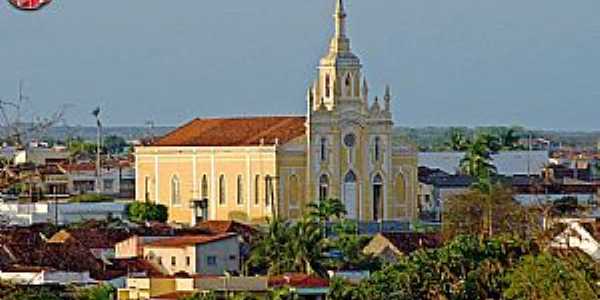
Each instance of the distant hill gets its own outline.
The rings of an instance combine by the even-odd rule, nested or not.
[[[147,127],[132,127],[124,126],[122,127],[106,127],[102,128],[102,132],[103,136],[113,135],[122,137],[127,140],[130,141],[152,136],[162,136],[175,128],[173,127],[155,127],[151,129]],[[85,127],[82,126],[78,127],[53,127],[46,132],[42,138],[57,140],[65,140],[69,138],[79,137],[84,139],[92,141],[96,139],[97,130],[96,127]]]

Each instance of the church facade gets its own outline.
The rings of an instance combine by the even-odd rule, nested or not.
[[[388,86],[385,90],[383,97],[371,99],[367,82],[361,71],[361,61],[352,52],[346,30],[346,14],[342,0],[337,0],[334,17],[335,29],[327,54],[320,60],[317,78],[307,92],[307,116],[206,119],[196,119],[173,131],[150,145],[136,148],[136,200],[160,203],[169,207],[170,221],[194,225],[201,220],[212,219],[260,223],[275,216],[293,219],[301,217],[308,203],[322,199],[337,198],[344,203],[350,219],[362,221],[410,221],[417,217],[417,154],[406,146],[393,144],[392,96]]]

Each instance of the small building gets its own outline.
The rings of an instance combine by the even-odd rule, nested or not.
[[[385,263],[393,264],[397,262],[400,257],[407,255],[419,249],[424,249],[435,248],[441,246],[442,242],[441,236],[437,233],[421,233],[408,232],[404,233],[389,233],[377,234],[363,249],[363,253],[375,256],[381,259]]]
[[[42,165],[62,163],[67,161],[71,153],[63,149],[39,148],[30,148],[28,149],[19,151],[15,154],[14,161],[15,165],[31,163],[35,165]]]
[[[269,296],[272,291],[279,288],[287,288],[301,299],[311,299],[320,300],[325,298],[329,290],[329,280],[305,274],[287,274],[268,278],[267,276],[246,277],[216,276],[212,277],[200,276],[180,277],[166,276],[128,278],[127,287],[118,290],[118,300],[176,300],[197,294],[214,294],[219,299],[241,295],[251,296],[257,299],[270,299]]]
[[[40,223],[56,223],[62,225],[69,224],[86,220],[105,220],[109,218],[127,219],[126,209],[127,203],[121,202],[76,203],[71,203],[48,201],[47,202],[27,203],[14,203],[0,202],[0,215],[3,221],[10,225],[16,225],[27,226]]]
[[[240,273],[240,246],[239,235],[232,233],[225,233],[227,234],[207,235],[178,236],[165,239],[161,239],[147,244],[143,246],[143,253],[145,258],[156,264],[163,273],[172,275],[183,272],[192,275],[223,275],[227,273]]]

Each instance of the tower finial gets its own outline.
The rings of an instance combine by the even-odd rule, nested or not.
[[[336,8],[334,16],[335,22],[335,29],[336,31],[335,36],[339,38],[341,37],[345,37],[345,21],[346,15],[344,7],[343,0],[337,0],[336,4]]]
[[[385,110],[388,111],[390,110],[391,95],[390,86],[388,85],[386,85],[384,98],[385,106]]]

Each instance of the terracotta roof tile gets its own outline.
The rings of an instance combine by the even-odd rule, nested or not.
[[[280,287],[287,286],[297,288],[325,288],[329,287],[329,280],[315,276],[304,274],[293,273],[295,274],[287,274],[278,276],[270,277],[268,281],[270,287]]]
[[[265,144],[272,145],[277,141],[281,144],[286,143],[305,134],[306,130],[305,123],[307,118],[303,117],[250,117],[248,118],[206,119],[196,119],[171,132],[154,143],[153,146],[253,146],[260,145],[262,139]]]
[[[233,237],[238,236],[234,233],[224,233],[226,234],[210,235],[179,236],[155,241],[144,245],[144,247],[172,248],[179,248],[198,244],[202,244],[209,243]]]

